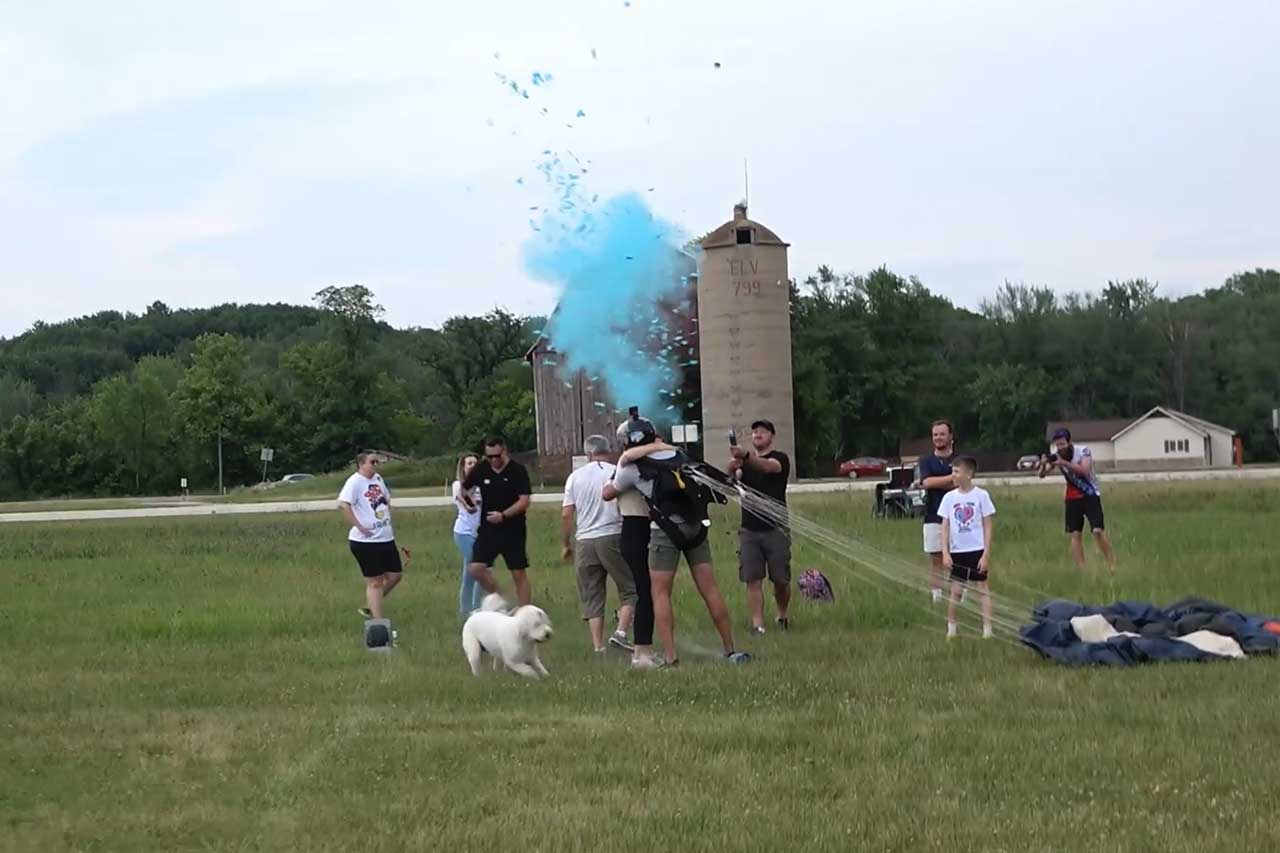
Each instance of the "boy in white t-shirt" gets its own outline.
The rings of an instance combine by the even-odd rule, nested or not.
[[[956,487],[944,496],[938,511],[941,519],[943,565],[950,570],[951,584],[947,618],[947,639],[955,638],[957,631],[955,611],[966,585],[975,584],[980,592],[984,639],[992,637],[992,607],[988,583],[989,559],[992,542],[994,506],[988,493],[973,483],[978,464],[972,456],[959,456],[952,463],[952,474]]]

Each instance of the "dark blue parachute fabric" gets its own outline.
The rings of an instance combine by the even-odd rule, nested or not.
[[[1243,613],[1212,601],[1191,598],[1160,608],[1146,602],[1120,601],[1104,606],[1087,605],[1063,599],[1053,599],[1040,603],[1033,611],[1033,622],[1022,627],[1019,633],[1022,641],[1048,659],[1067,665],[1095,664],[1120,666],[1169,661],[1203,661],[1228,659],[1204,651],[1178,638],[1202,629],[1235,639],[1246,656],[1280,653],[1280,637],[1263,626],[1278,619]],[[1086,643],[1079,639],[1069,622],[1073,617],[1101,615],[1118,631],[1132,633],[1140,636],[1115,636],[1104,642]]]

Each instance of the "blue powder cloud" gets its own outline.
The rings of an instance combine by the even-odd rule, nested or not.
[[[677,227],[655,216],[641,197],[634,193],[621,194],[596,205],[571,204],[573,189],[562,188],[561,203],[545,212],[539,228],[523,246],[525,267],[532,277],[558,285],[560,304],[545,333],[570,368],[566,373],[581,369],[607,383],[616,404],[622,409],[633,404],[653,413],[666,408],[665,396],[679,383],[679,372],[650,343],[667,337],[660,301],[681,289],[681,276],[692,262],[679,249],[682,234]]]

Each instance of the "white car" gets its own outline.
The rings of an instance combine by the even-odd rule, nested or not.
[[[1034,470],[1038,468],[1040,461],[1040,456],[1036,454],[1028,454],[1020,457],[1017,461],[1016,466],[1017,470],[1021,471]]]
[[[293,473],[281,477],[280,484],[290,484],[302,482],[307,480],[314,479],[314,475],[305,473]]]

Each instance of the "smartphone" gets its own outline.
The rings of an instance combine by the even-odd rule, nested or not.
[[[730,447],[738,447],[738,439],[737,434],[735,429],[729,429],[728,435],[729,443]]]

